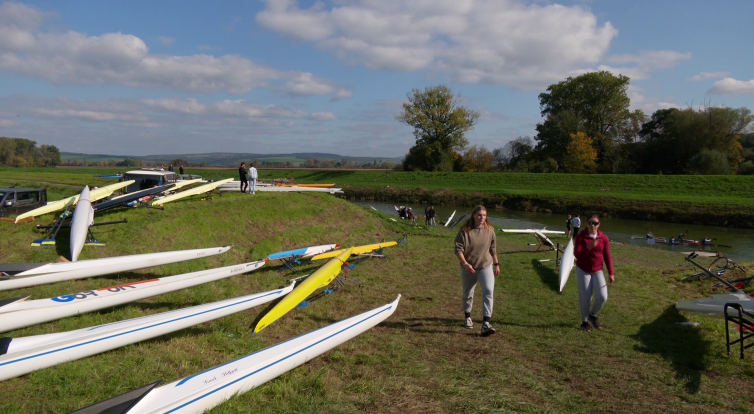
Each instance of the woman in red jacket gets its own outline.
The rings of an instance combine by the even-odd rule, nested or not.
[[[614,283],[615,277],[610,252],[610,242],[608,237],[599,230],[600,220],[599,215],[593,215],[589,219],[586,231],[580,232],[574,239],[574,255],[576,259],[576,266],[580,308],[582,324],[580,329],[590,331],[590,323],[596,330],[601,328],[597,316],[608,298],[608,293],[603,268],[603,262],[607,263],[607,268],[609,275],[609,282]],[[594,301],[592,304],[592,296],[594,296]]]

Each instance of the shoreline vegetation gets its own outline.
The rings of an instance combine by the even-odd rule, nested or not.
[[[334,183],[344,191],[341,197],[352,200],[463,206],[482,204],[489,208],[518,210],[560,214],[576,211],[600,213],[610,217],[744,228],[754,228],[754,176],[737,175],[720,176],[665,175],[488,173],[438,172],[298,170],[271,170],[259,169],[259,179],[287,178],[299,183]],[[110,182],[91,176],[128,171],[128,168],[75,169],[71,168],[0,168],[0,181],[6,186],[17,180],[20,186],[29,186],[29,181],[78,185]],[[223,169],[202,169],[195,172],[207,179],[234,177],[236,172]]]

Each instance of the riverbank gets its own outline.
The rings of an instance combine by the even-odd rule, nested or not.
[[[550,253],[533,253],[530,235],[498,235],[498,249],[502,273],[496,280],[493,319],[498,334],[481,338],[481,292],[477,289],[473,330],[463,329],[457,261],[451,249],[456,230],[416,228],[378,212],[324,194],[260,193],[254,196],[226,193],[207,202],[195,197],[166,205],[165,210],[119,209],[96,216],[95,221],[128,218],[128,224],[94,230],[106,247],[85,247],[81,259],[225,245],[234,246],[228,253],[208,258],[117,275],[38,286],[6,292],[0,298],[27,296],[38,299],[255,260],[280,250],[329,243],[349,246],[390,239],[408,233],[408,246],[385,249],[386,260],[372,259],[349,271],[348,277],[365,283],[363,289],[354,284],[292,312],[254,336],[249,326],[265,311],[259,307],[163,336],[5,381],[0,413],[67,412],[158,380],[167,383],[229,361],[394,300],[397,293],[403,296],[395,314],[377,327],[277,379],[228,401],[212,412],[429,412],[524,412],[581,413],[608,412],[639,414],[666,411],[691,412],[754,412],[754,408],[747,399],[730,398],[731,388],[750,396],[754,389],[749,350],[746,361],[727,356],[722,319],[677,312],[672,305],[681,298],[706,297],[711,291],[711,283],[680,283],[695,270],[677,253],[620,244],[612,245],[617,278],[601,318],[605,329],[585,334],[578,329],[578,304],[575,278],[557,295],[557,268],[551,263],[540,264],[538,259],[555,257]],[[300,272],[279,274],[274,262],[255,272],[109,309],[42,324],[2,334],[15,337],[69,331],[277,288],[288,279],[311,272],[316,266],[304,262]],[[0,223],[0,262],[46,262],[67,251],[67,230],[61,230],[56,248],[33,248],[28,243],[39,235],[32,224]],[[697,327],[683,326],[681,322],[699,322]],[[52,214],[39,219],[50,222]]]
[[[269,170],[263,169],[259,171],[259,179],[288,178],[300,183],[333,183],[344,189],[343,197],[354,200],[369,200],[404,203],[468,206],[482,204],[488,207],[562,214],[573,212],[602,214],[610,217],[744,228],[754,228],[754,176],[696,176],[565,174],[407,172],[397,171]],[[91,175],[124,172],[130,168],[115,168],[87,169],[0,168],[0,179],[9,182],[12,178],[83,185],[85,181],[99,180]],[[204,169],[199,172],[206,179],[235,177],[236,172],[222,169]]]
[[[691,224],[698,224],[729,227],[754,228],[754,210],[748,205],[727,201],[710,203],[679,201],[643,200],[624,197],[585,195],[555,195],[541,194],[521,195],[487,191],[468,191],[464,190],[391,187],[384,188],[345,186],[340,197],[351,200],[410,203],[422,205],[451,205],[469,207],[480,204],[489,208],[560,214],[578,213],[587,214],[597,213],[607,217]]]

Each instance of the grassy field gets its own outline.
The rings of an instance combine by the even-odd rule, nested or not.
[[[754,205],[754,176],[702,176],[680,175],[673,176],[651,175],[546,174],[506,173],[435,173],[427,172],[373,171],[259,170],[260,179],[279,178],[292,178],[301,183],[332,182],[340,186],[369,187],[382,187],[386,186],[410,188],[444,189],[491,192],[514,195],[533,195],[540,194],[618,197],[626,199],[698,202],[724,202],[737,204]],[[23,179],[30,176],[40,181],[47,179],[62,183],[78,184],[88,176],[118,172],[124,170],[108,168],[88,169],[0,168],[0,178]],[[235,177],[234,170],[197,170],[200,175],[210,178]]]
[[[263,170],[259,170],[260,179],[291,178],[300,183],[334,183],[344,189],[344,198],[423,204],[469,206],[484,204],[489,207],[499,206],[517,210],[550,212],[563,214],[575,211],[587,211],[621,218],[754,228],[754,176],[695,176],[555,174],[483,173],[441,173],[382,171]],[[121,171],[116,169],[48,169],[36,168],[24,169],[0,168],[0,180],[24,179],[82,185],[84,181],[96,181],[93,175]],[[194,170],[209,180],[236,176],[235,170]]]
[[[392,301],[399,292],[403,296],[395,314],[381,325],[281,377],[218,406],[212,413],[259,412],[424,412],[429,413],[546,412],[555,413],[754,412],[754,369],[749,360],[726,356],[724,322],[710,317],[680,314],[672,307],[677,299],[707,296],[711,291],[709,283],[687,284],[678,281],[693,270],[677,253],[617,244],[612,246],[617,277],[601,319],[606,328],[589,333],[579,332],[577,289],[571,281],[561,296],[556,293],[557,274],[554,265],[542,265],[535,259],[553,256],[548,253],[533,254],[527,236],[498,236],[498,249],[503,273],[496,279],[494,323],[499,333],[487,338],[480,337],[481,299],[477,288],[474,331],[463,329],[457,259],[452,254],[453,230],[416,228],[390,221],[387,216],[327,195],[261,193],[254,196],[227,193],[210,201],[185,200],[166,205],[164,210],[127,209],[105,212],[94,221],[128,219],[128,224],[94,229],[104,248],[85,247],[81,259],[172,250],[232,245],[229,253],[200,260],[128,273],[1,292],[0,299],[28,295],[37,299],[135,281],[256,260],[279,250],[328,243],[359,245],[409,234],[409,247],[386,249],[387,259],[362,263],[348,275],[366,283],[362,289],[353,284],[302,309],[296,309],[254,336],[250,326],[263,310],[256,308],[161,337],[42,370],[1,383],[0,413],[67,412],[155,381],[170,382]],[[251,273],[117,307],[5,333],[9,338],[65,331],[142,316],[276,288],[299,273],[281,276],[273,265]],[[65,240],[54,248],[32,248],[28,243],[39,236],[32,224],[0,223],[0,261],[5,262],[46,262],[68,253]],[[677,324],[689,320],[701,323],[697,328]],[[36,222],[51,222],[51,214]],[[300,274],[314,268],[306,264]]]

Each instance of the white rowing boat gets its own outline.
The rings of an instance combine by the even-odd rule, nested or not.
[[[257,187],[255,191],[260,192],[313,192],[334,194],[337,193],[342,193],[342,188],[331,188],[309,187],[292,187],[272,186],[267,187]],[[222,187],[219,191],[226,192],[239,192],[241,187]]]
[[[557,231],[542,229],[501,229],[501,231],[506,233],[523,234],[533,234],[538,232],[542,234],[565,234],[565,231]]]
[[[255,270],[263,266],[266,261],[253,262],[196,272],[162,278],[139,281],[119,285],[43,299],[33,300],[27,300],[30,296],[6,300],[0,307],[0,332],[10,331],[16,329],[96,310],[115,306],[166,293],[175,291],[245,273]]]
[[[573,254],[573,239],[569,239],[560,261],[560,271],[558,275],[558,293],[562,293],[565,286],[568,281],[568,277],[571,276],[571,270],[573,270],[573,266],[576,262],[576,258]]]
[[[246,356],[157,388],[159,381],[144,387],[76,411],[70,414],[84,414],[105,413],[112,414],[199,413],[214,407],[235,395],[244,393],[291,370],[370,329],[386,319],[394,313],[400,298],[400,294],[394,302],[314,331]]]
[[[684,311],[724,317],[724,305],[727,303],[736,303],[741,305],[746,312],[754,313],[754,298],[744,293],[726,293],[724,294],[714,294],[707,298],[692,300],[681,300],[676,303],[676,309],[680,311]]]
[[[93,225],[94,212],[91,203],[89,187],[85,186],[80,195],[72,217],[70,231],[70,244],[71,262],[76,262],[81,251],[86,243],[89,226]]]
[[[229,250],[231,246],[219,247],[134,255],[59,263],[48,263],[0,280],[0,291],[52,283],[69,280],[80,279],[135,270],[155,266],[186,261],[220,254]]]
[[[171,311],[98,326],[79,329],[73,331],[17,338],[5,338],[4,344],[0,345],[0,381],[12,378],[64,362],[75,360],[159,336],[258,306],[283,297],[293,289],[294,283],[284,288]]]
[[[448,226],[456,213],[456,210],[453,211],[453,212],[445,223],[444,226],[444,227],[448,227]]]

